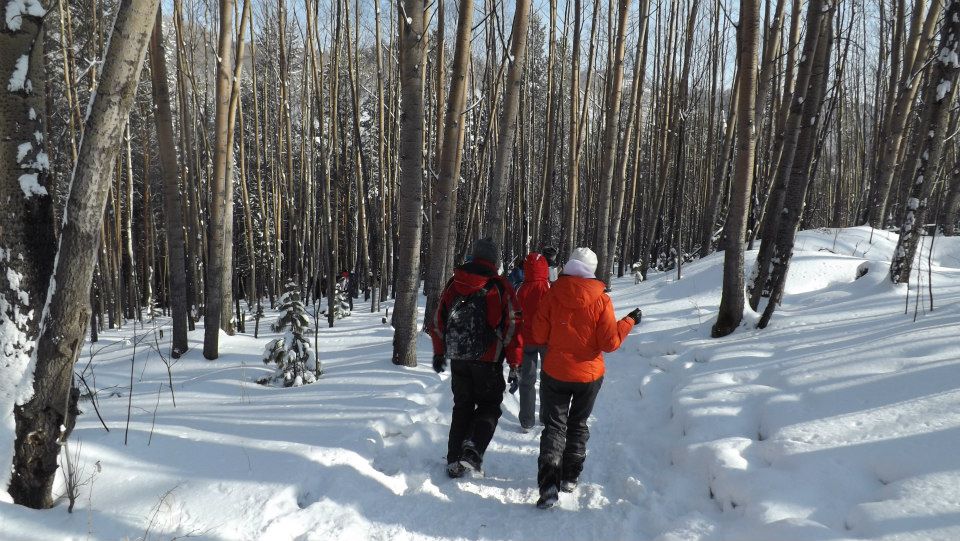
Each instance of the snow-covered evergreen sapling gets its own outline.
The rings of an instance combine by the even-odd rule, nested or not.
[[[351,315],[349,292],[349,284],[348,280],[344,278],[337,279],[335,290],[335,301],[334,314],[336,319],[342,319]]]
[[[315,382],[322,372],[320,365],[306,335],[310,327],[308,317],[296,284],[291,281],[286,284],[286,291],[280,300],[281,315],[273,326],[274,332],[284,332],[283,336],[273,340],[266,346],[263,359],[265,364],[274,364],[277,370],[273,375],[259,380],[262,385],[281,381],[284,387],[299,386]]]

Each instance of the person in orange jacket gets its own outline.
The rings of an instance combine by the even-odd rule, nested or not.
[[[520,334],[523,345],[523,360],[520,370],[519,382],[520,400],[519,420],[523,430],[527,431],[533,428],[536,422],[535,410],[536,406],[536,397],[535,386],[538,375],[538,367],[546,350],[545,345],[536,343],[532,337],[532,322],[542,299],[550,288],[548,260],[538,252],[530,252],[523,261],[523,281],[516,293],[523,316],[520,329]]]
[[[538,465],[539,508],[550,508],[558,502],[559,491],[572,492],[576,486],[586,457],[586,444],[589,437],[588,420],[602,383],[605,369],[603,353],[616,351],[642,315],[639,307],[618,321],[615,316],[612,302],[605,292],[605,284],[596,278],[597,256],[588,248],[578,248],[573,251],[560,276],[543,298],[533,318],[531,341],[547,346],[541,377],[541,414],[545,427],[541,437]]]
[[[484,453],[493,436],[502,412],[501,406],[506,385],[503,376],[503,361],[509,363],[511,383],[517,379],[522,356],[522,342],[517,332],[521,315],[513,287],[496,271],[500,253],[491,238],[476,240],[470,261],[454,270],[454,274],[443,290],[436,313],[427,326],[433,342],[433,368],[438,374],[446,371],[447,359],[451,359],[451,380],[454,402],[448,441],[447,473],[452,479],[462,476],[467,468],[481,472]]]

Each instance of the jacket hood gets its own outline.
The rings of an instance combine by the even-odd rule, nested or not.
[[[572,309],[576,309],[584,307],[594,303],[604,294],[605,286],[602,281],[595,279],[566,275],[561,275],[556,282],[552,285],[551,289],[557,300],[563,306]]]
[[[484,260],[479,259],[475,259],[454,270],[453,285],[456,292],[460,295],[470,295],[482,289],[490,280],[495,278],[497,274],[492,264]]]
[[[526,257],[523,264],[524,278],[524,282],[545,281],[549,280],[549,268],[546,258],[537,252],[531,252]]]

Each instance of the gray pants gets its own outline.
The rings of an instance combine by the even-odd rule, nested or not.
[[[535,387],[538,375],[538,366],[546,351],[546,346],[524,346],[523,357],[520,373],[520,382],[519,386],[520,400],[519,421],[524,428],[532,428],[536,422],[535,414],[537,398]]]

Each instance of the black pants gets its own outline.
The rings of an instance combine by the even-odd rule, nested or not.
[[[493,436],[499,419],[502,414],[501,405],[505,388],[502,363],[455,360],[451,362],[452,384],[454,403],[448,442],[447,462],[457,462],[461,456],[464,441],[471,440],[482,457]]]
[[[556,486],[563,480],[578,480],[586,455],[586,444],[589,437],[588,419],[594,406],[603,378],[588,383],[559,381],[542,372],[541,377],[541,412],[545,426],[541,435],[540,452],[538,463],[538,485],[542,493],[550,485]]]

